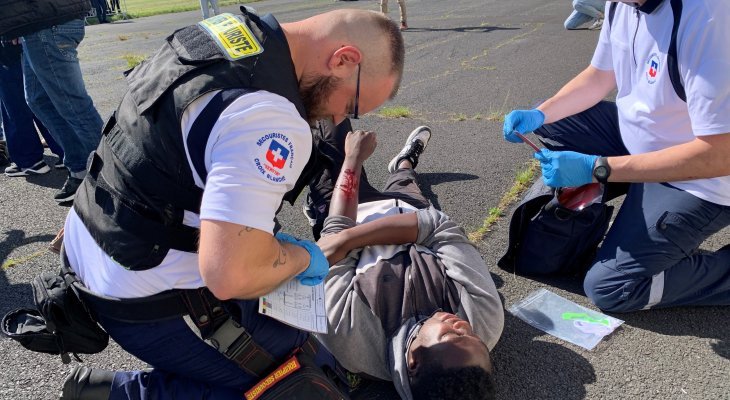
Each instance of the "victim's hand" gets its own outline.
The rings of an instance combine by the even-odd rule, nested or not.
[[[331,234],[321,237],[317,243],[317,244],[327,258],[330,265],[333,265],[346,257],[349,250],[345,245],[345,236],[341,232],[339,233]]]
[[[359,163],[363,162],[372,155],[377,145],[377,138],[375,132],[357,130],[353,132],[349,132],[345,141],[345,153],[346,157],[354,157]]]

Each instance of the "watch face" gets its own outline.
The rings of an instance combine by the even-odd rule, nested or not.
[[[599,179],[603,179],[607,178],[608,172],[607,168],[604,166],[597,166],[594,171],[594,175]]]

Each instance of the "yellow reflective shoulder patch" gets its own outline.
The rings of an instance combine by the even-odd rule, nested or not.
[[[213,39],[229,60],[233,61],[247,57],[253,56],[263,52],[263,48],[251,31],[244,23],[231,13],[224,13],[202,21],[198,23]]]

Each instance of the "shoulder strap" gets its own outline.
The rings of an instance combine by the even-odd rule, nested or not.
[[[675,92],[679,98],[686,102],[686,95],[679,70],[677,51],[677,34],[681,20],[682,6],[682,0],[670,0],[674,19],[670,44],[668,51],[667,58],[670,79]],[[613,21],[616,8],[618,3],[612,2],[609,7],[609,14],[608,16],[609,26],[612,26]]]
[[[682,7],[682,0],[671,0],[670,4],[671,4],[674,20],[671,36],[670,44],[667,55],[667,61],[669,70],[669,74],[672,85],[678,97],[686,102],[686,94],[681,79],[678,62],[677,47],[677,35],[681,19]]]
[[[612,2],[609,7],[609,17],[608,15],[609,23],[609,27],[610,25],[611,27],[614,16],[617,4],[619,4],[615,2]]]

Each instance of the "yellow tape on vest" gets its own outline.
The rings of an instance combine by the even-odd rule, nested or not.
[[[228,13],[224,13],[199,22],[199,25],[214,39],[216,43],[226,54],[227,58],[234,61],[243,58],[259,54],[263,52],[263,48],[257,40],[249,28],[241,21],[232,14]]]
[[[246,400],[257,400],[265,391],[297,370],[301,367],[296,357],[293,356],[249,390],[245,394]]]

